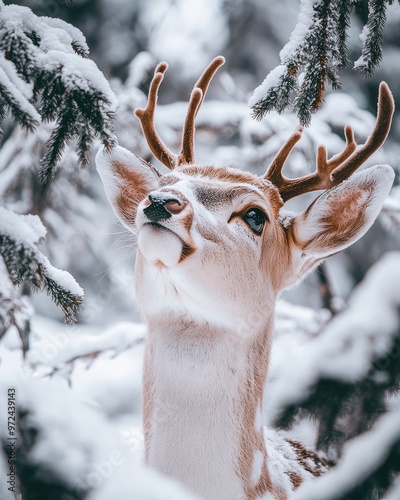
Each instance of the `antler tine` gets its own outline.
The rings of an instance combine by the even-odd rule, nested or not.
[[[155,129],[154,122],[154,113],[158,97],[158,90],[168,68],[168,63],[162,62],[156,67],[149,91],[147,104],[145,108],[136,108],[134,112],[136,117],[139,119],[143,133],[150,148],[155,157],[168,168],[172,171],[178,162],[178,157],[174,153],[170,151],[160,138]]]
[[[327,152],[325,146],[319,146],[317,156],[315,173],[296,179],[289,179],[283,176],[282,171],[284,163],[294,146],[300,138],[301,134],[300,130],[294,133],[288,140],[278,153],[264,177],[270,181],[279,189],[283,202],[307,192],[324,189],[330,189],[349,177],[384,143],[389,132],[394,110],[394,101],[389,88],[386,83],[382,82],[379,89],[378,110],[375,127],[365,144],[358,148],[354,140],[353,129],[349,126],[345,127],[346,146],[342,152],[327,160]]]
[[[331,173],[331,179],[336,184],[346,179],[354,173],[374,152],[382,146],[386,139],[390,130],[393,115],[395,107],[393,97],[389,88],[385,82],[381,82],[379,89],[376,124],[370,136],[365,143],[360,149],[355,150],[353,154],[343,163]]]
[[[283,166],[290,153],[293,149],[296,144],[302,137],[303,127],[299,127],[289,138],[284,144],[278,152],[272,161],[269,168],[265,174],[264,178],[268,180],[272,183],[279,188],[281,184],[285,182],[285,178],[282,173]]]
[[[317,159],[316,161],[317,165],[317,170],[320,172],[325,172],[328,167],[331,171],[337,167],[341,164],[354,152],[357,147],[354,137],[353,129],[348,125],[347,125],[344,130],[346,141],[346,146],[343,151],[334,156],[328,160],[327,157],[327,150],[325,146],[318,146]]]
[[[199,109],[203,101],[210,83],[217,70],[225,63],[225,57],[219,56],[212,61],[204,71],[196,83],[191,94],[182,134],[181,152],[178,156],[178,164],[191,164],[195,162],[194,143],[195,125],[194,123]]]

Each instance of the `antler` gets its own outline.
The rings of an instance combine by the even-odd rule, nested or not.
[[[352,175],[374,152],[380,148],[385,141],[390,129],[394,108],[394,100],[387,84],[383,82],[379,86],[378,109],[376,124],[372,133],[363,146],[357,147],[351,126],[345,126],[346,145],[343,151],[328,160],[325,146],[318,146],[315,172],[306,176],[296,179],[289,179],[282,175],[282,170],[285,162],[290,153],[302,135],[302,128],[298,129],[286,142],[274,158],[264,178],[272,182],[278,188],[284,202],[295,197],[311,191],[329,189],[337,185]]]
[[[156,67],[155,73],[150,86],[146,108],[137,108],[134,113],[140,121],[143,133],[150,148],[155,157],[167,167],[172,170],[178,165],[187,164],[192,164],[195,162],[194,151],[195,118],[203,101],[209,85],[218,68],[225,63],[225,59],[221,56],[217,56],[204,71],[196,83],[192,91],[182,133],[181,151],[178,155],[169,150],[157,133],[154,126],[154,113],[157,102],[158,90],[168,67],[167,63],[163,62]]]

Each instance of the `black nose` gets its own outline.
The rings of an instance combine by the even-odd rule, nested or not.
[[[150,201],[150,205],[146,207],[143,211],[146,216],[150,221],[155,222],[161,221],[170,218],[172,214],[168,211],[166,207],[171,206],[181,206],[181,201],[167,193],[156,193],[154,194],[149,194],[148,197]]]

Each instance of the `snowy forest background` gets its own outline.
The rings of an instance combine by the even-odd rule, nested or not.
[[[197,161],[224,164],[261,173],[298,124],[300,112],[289,108],[279,116],[274,110],[258,122],[252,118],[248,100],[270,71],[281,63],[279,56],[298,20],[299,0],[205,0],[196,3],[185,0],[29,0],[0,3],[0,111],[11,109],[2,122],[3,133],[0,156],[0,431],[4,453],[0,453],[0,499],[15,498],[7,489],[6,438],[6,388],[17,387],[19,487],[25,499],[192,499],[181,487],[141,467],[141,368],[145,331],[133,292],[134,240],[115,220],[94,167],[94,156],[101,143],[112,145],[115,141],[151,162],[152,158],[132,110],[144,104],[155,65],[163,59],[171,65],[161,89],[157,116],[158,130],[168,144],[177,145],[190,91],[199,74],[213,57],[222,53],[227,61],[212,85],[197,119]],[[400,378],[400,118],[396,112],[389,139],[365,166],[386,162],[396,170],[396,182],[378,220],[361,241],[334,257],[298,287],[283,294],[277,308],[276,336],[265,404],[266,425],[274,425],[320,449],[339,464],[325,476],[299,489],[293,499],[400,499],[400,407],[398,393]],[[374,126],[379,81],[385,80],[400,103],[400,6],[397,2],[369,1],[370,9],[388,8],[381,55],[375,53],[375,71],[352,69],[364,51],[359,36],[368,20],[368,1],[324,1],[338,9],[351,4],[347,44],[348,66],[340,70],[342,91],[327,89],[322,107],[316,111],[288,163],[288,175],[300,175],[313,169],[317,145],[324,144],[332,155],[344,147],[343,127],[351,124],[358,144],[364,142]],[[44,51],[37,58],[44,72],[19,55],[25,53],[17,34],[25,29],[37,32],[41,42],[31,36],[32,47]],[[75,98],[99,110],[97,115],[79,106],[78,124],[68,115]],[[288,209],[296,211],[309,204],[310,198],[292,201]],[[35,16],[48,16],[69,22],[74,28]],[[32,104],[36,99],[48,107],[39,111]],[[5,7],[12,4],[30,7],[24,11]],[[319,3],[303,0],[303,7]],[[64,324],[76,315],[76,324]],[[60,80],[50,77],[60,71]]]

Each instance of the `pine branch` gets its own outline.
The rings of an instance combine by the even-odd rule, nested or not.
[[[265,97],[260,99],[252,105],[252,115],[255,120],[260,120],[264,117],[266,113],[276,110],[278,113],[282,113],[290,104],[290,96],[297,87],[297,75],[298,69],[295,65],[291,66],[287,65],[286,67],[282,66],[278,66],[275,70],[283,70],[278,78],[277,83],[270,85]],[[274,77],[273,72],[269,76]]]
[[[36,249],[17,243],[8,236],[0,234],[0,254],[3,258],[11,280],[14,285],[26,284],[35,290],[45,291],[51,298],[55,304],[61,308],[64,314],[64,318],[67,323],[72,323],[76,321],[76,314],[79,310],[83,301],[83,297],[68,290],[54,280],[49,273],[44,256]]]
[[[23,354],[25,355],[29,348],[29,341],[31,309],[28,304],[25,297],[21,297],[17,290],[13,287],[3,260],[0,256],[0,279],[1,283],[0,296],[0,341],[11,325],[15,326],[21,339]]]
[[[363,30],[361,38],[363,44],[361,57],[355,62],[354,67],[360,71],[365,76],[371,76],[374,72],[376,68],[380,63],[382,59],[382,47],[383,35],[386,19],[386,6],[387,0],[369,0],[368,20],[366,25]]]
[[[309,55],[308,61],[305,66],[305,74],[293,106],[299,117],[300,121],[303,125],[309,125],[311,120],[311,115],[320,108],[322,104],[327,82],[333,83],[335,86],[339,85],[335,67],[330,65],[330,60],[337,61],[340,56],[337,52],[336,46],[333,34],[338,21],[335,10],[333,9],[331,0],[325,0],[314,7],[316,21],[305,41],[306,44],[304,48]]]
[[[338,15],[337,26],[337,43],[339,54],[338,70],[344,69],[348,65],[347,48],[347,44],[348,34],[347,32],[350,27],[350,22],[351,2],[348,0],[337,0]]]
[[[348,65],[347,46],[348,30],[350,26],[350,15],[353,8],[358,10],[366,6],[366,0],[301,0],[298,22],[287,43],[280,53],[281,64],[271,71],[264,81],[255,91],[249,102],[253,118],[260,119],[273,109],[281,114],[287,107],[292,107],[302,125],[309,125],[312,115],[321,107],[326,89],[329,85],[335,90],[340,88],[339,71]],[[383,33],[386,17],[386,4],[392,0],[369,0],[368,21],[361,36],[363,42],[362,55],[353,65],[366,76],[371,75],[381,61]],[[290,102],[293,95],[294,101]]]
[[[298,24],[292,34],[289,42],[280,53],[281,65],[271,72],[262,85],[255,92],[250,102],[254,118],[260,119],[268,112],[274,109],[280,113],[290,105],[290,98],[293,91],[297,89],[297,96],[293,106],[299,117],[300,121],[303,125],[309,124],[311,116],[321,105],[327,82],[333,84],[337,88],[340,84],[336,71],[341,54],[337,47],[337,30],[338,18],[336,6],[331,0],[308,2],[303,0],[301,5]]]
[[[289,428],[298,418],[311,417],[317,420],[319,426],[318,439],[318,446],[331,454],[340,455],[344,443],[349,439],[370,429],[381,415],[387,411],[386,400],[388,395],[400,391],[400,366],[398,362],[400,341],[400,300],[399,285],[400,253],[393,253],[386,256],[372,268],[362,284],[354,292],[347,309],[328,324],[325,330],[309,347],[307,356],[296,369],[302,373],[301,382],[293,379],[294,372],[290,369],[270,394],[272,406],[276,408],[276,425],[283,428]],[[290,395],[286,396],[284,387],[291,387]],[[366,304],[374,304],[373,308],[366,308]]]
[[[64,314],[64,318],[67,323],[72,323],[76,321],[75,315],[79,310],[83,301],[83,292],[70,275],[53,267],[48,260],[37,248],[37,244],[46,232],[37,216],[19,216],[1,207],[0,236],[0,254],[7,269],[9,278],[14,286],[27,285],[33,289],[46,292],[57,306],[61,308]],[[40,232],[36,232],[39,226]]]
[[[317,478],[313,481],[305,482],[293,496],[293,500],[348,500],[374,500],[386,498],[392,500],[397,500],[400,484],[398,478],[400,470],[400,408],[395,408],[382,415],[368,432],[346,443],[341,459],[337,464],[321,477]]]
[[[103,75],[92,60],[87,59],[89,52],[85,39],[80,31],[62,20],[35,16],[30,9],[13,5],[5,6],[0,4],[0,30],[2,34],[0,38],[0,118],[10,112],[20,125],[31,130],[35,129],[41,121],[57,123],[44,149],[40,178],[47,183],[52,180],[57,165],[67,144],[76,138],[79,159],[85,164],[95,136],[99,136],[103,144],[110,149],[117,143],[113,130],[117,103],[115,97]]]

